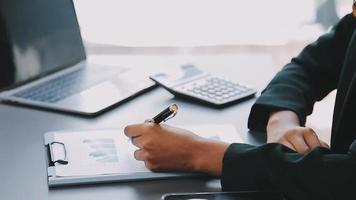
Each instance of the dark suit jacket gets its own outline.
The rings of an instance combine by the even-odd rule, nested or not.
[[[291,110],[298,114],[302,126],[306,120],[306,116],[312,113],[314,103],[322,99],[333,90],[337,88],[337,94],[333,117],[331,150],[324,148],[316,148],[306,155],[299,154],[279,144],[268,144],[258,147],[242,144],[232,144],[225,154],[223,163],[222,186],[225,191],[232,190],[278,190],[290,199],[324,199],[356,199],[356,140],[356,95],[356,18],[351,14],[346,16],[328,33],[321,37],[315,42],[306,47],[303,51],[279,72],[262,93],[253,106],[250,114],[248,127],[253,130],[265,131],[270,111],[279,110]]]

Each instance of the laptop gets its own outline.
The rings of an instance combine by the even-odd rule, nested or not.
[[[135,70],[125,67],[100,65],[88,63],[74,6],[72,0],[0,0],[0,101],[8,103],[89,116],[94,116],[112,107],[146,91],[156,85],[146,75]]]

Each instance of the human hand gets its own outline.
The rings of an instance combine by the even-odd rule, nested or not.
[[[136,160],[144,161],[147,168],[153,171],[176,171],[197,172],[208,173],[215,176],[220,176],[221,174],[223,156],[228,146],[228,144],[202,138],[187,130],[176,128],[163,124],[158,125],[153,123],[144,123],[142,124],[130,125],[124,128],[125,135],[131,138],[133,144],[139,148],[133,153]]]
[[[290,111],[280,111],[271,114],[270,119],[268,123],[267,130],[267,143],[279,143],[284,145],[297,152],[302,154],[306,154],[314,148],[319,146],[329,148],[329,147],[325,142],[320,140],[314,130],[310,128],[306,127],[301,127],[299,124],[299,120],[297,116],[294,112]]]

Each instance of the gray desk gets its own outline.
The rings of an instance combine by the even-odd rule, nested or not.
[[[146,118],[152,116],[170,103],[177,102],[180,107],[180,114],[168,123],[176,125],[191,124],[231,123],[235,125],[239,133],[246,142],[256,144],[262,142],[263,138],[248,133],[246,125],[248,113],[254,100],[250,100],[224,109],[214,109],[174,98],[163,89],[157,88],[141,96],[98,117],[90,119],[26,108],[22,108],[0,104],[0,199],[7,200],[15,200],[28,199],[35,200],[46,199],[87,200],[91,199],[114,200],[132,200],[145,199],[150,200],[159,199],[162,194],[170,192],[184,192],[213,191],[220,190],[219,180],[196,180],[192,179],[151,181],[141,182],[104,184],[88,186],[82,186],[52,189],[48,190],[46,175],[45,153],[43,146],[43,134],[48,131],[64,129],[77,129],[110,128],[120,127],[126,124],[141,122]],[[167,67],[180,61],[197,63],[203,68],[214,73],[225,75],[236,80],[240,80],[250,83],[254,83],[259,90],[266,84],[273,75],[275,70],[271,63],[271,58],[267,55],[217,56],[213,57],[175,58],[144,57],[140,58],[134,57],[115,57],[118,63],[147,69],[147,66],[158,66],[160,62]],[[110,61],[110,59],[101,57],[96,60]]]

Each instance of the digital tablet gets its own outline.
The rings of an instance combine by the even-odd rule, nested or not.
[[[162,196],[162,200],[285,200],[285,199],[281,194],[272,192],[249,191],[248,191],[246,192],[217,192],[195,193],[176,193],[166,194]]]

